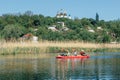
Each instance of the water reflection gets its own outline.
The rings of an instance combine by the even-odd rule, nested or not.
[[[112,54],[107,53],[103,54],[95,54],[89,58],[87,59],[84,58],[80,59],[56,59],[54,55],[53,55],[49,57],[39,58],[40,57],[32,58],[34,57],[28,58],[9,58],[3,57],[5,58],[0,58],[0,80],[119,80],[120,78],[120,54],[115,54],[117,53]]]
[[[57,80],[71,80],[73,77],[74,79],[77,74],[79,77],[79,73],[84,74],[85,74],[85,68],[87,63],[86,62],[87,59],[83,58],[79,59],[57,59]]]
[[[107,80],[119,80],[120,76],[119,78],[120,74],[120,68],[117,67],[120,65],[119,60],[120,62],[120,55],[115,56],[117,55],[115,54],[106,54],[98,55],[95,54],[95,56],[93,58],[92,60],[91,58],[92,64],[89,64],[93,66],[93,68],[91,68],[94,72],[91,71],[93,75],[94,78],[98,80],[104,79]]]

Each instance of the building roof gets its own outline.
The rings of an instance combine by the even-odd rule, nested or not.
[[[71,19],[71,17],[66,14],[68,13],[64,10],[62,9],[58,11],[56,15],[57,18],[67,18]]]

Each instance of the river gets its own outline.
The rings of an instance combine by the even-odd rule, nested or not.
[[[57,59],[55,58],[56,54],[49,53],[51,54],[47,55],[49,54],[46,54],[47,57],[37,57],[41,55],[43,54],[35,54],[30,57],[24,57],[24,54],[23,57],[15,56],[10,57],[8,56],[1,56],[0,59],[0,80],[120,80],[120,54],[119,52],[117,53],[91,53],[90,56],[91,54],[90,58],[84,59]]]

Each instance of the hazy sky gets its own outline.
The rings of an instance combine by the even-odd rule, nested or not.
[[[83,17],[90,18],[95,18],[96,11],[99,15],[100,19],[107,20],[115,20],[120,18],[120,0],[0,0],[0,15],[8,13],[19,13],[17,12],[24,13],[24,12],[29,10],[31,11],[35,14],[41,14],[45,16],[49,16],[54,17],[56,15],[57,11],[59,11],[61,9],[65,9],[67,13],[71,15],[72,18],[76,17],[81,18],[85,18]]]

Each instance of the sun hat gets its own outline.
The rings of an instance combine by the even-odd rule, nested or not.
[[[84,53],[84,50],[80,50],[83,51]]]

